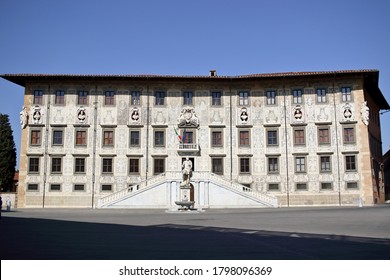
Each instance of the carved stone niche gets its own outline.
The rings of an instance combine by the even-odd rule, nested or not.
[[[134,108],[131,108],[129,116],[129,124],[133,124],[131,125],[137,124],[141,124],[141,113],[140,108],[136,107],[132,107]]]
[[[181,111],[180,116],[178,119],[178,127],[185,127],[198,128],[199,126],[199,118],[196,116],[194,108],[190,107],[184,107]]]
[[[86,108],[82,107],[79,107],[77,111],[76,118],[76,122],[79,124],[86,124],[88,119],[87,111]]]
[[[297,105],[292,108],[292,119],[293,123],[304,123],[305,121],[305,116],[303,106],[299,105]]]

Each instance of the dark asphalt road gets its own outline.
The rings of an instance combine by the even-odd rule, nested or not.
[[[15,209],[11,212],[2,212],[0,236],[1,240],[0,256],[2,260],[96,260],[109,259],[116,260],[203,259],[242,260],[247,259],[284,260],[373,259],[390,260],[390,205],[376,207],[354,208],[306,208],[207,210],[202,213],[167,213],[163,210],[38,209]]]

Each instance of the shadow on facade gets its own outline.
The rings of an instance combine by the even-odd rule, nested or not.
[[[122,260],[127,259],[148,260],[203,259],[207,260],[216,259],[226,260],[233,259],[245,260],[254,259],[276,260],[283,259],[291,260],[332,259],[390,259],[390,239],[365,238],[342,236],[264,231],[164,224],[155,226],[135,226],[111,224],[77,222],[42,219],[4,217],[0,220],[1,226],[0,236],[1,240],[0,256],[2,260],[100,260],[105,259]]]

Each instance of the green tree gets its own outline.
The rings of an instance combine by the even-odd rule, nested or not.
[[[9,121],[9,116],[5,114],[0,114],[0,187],[2,192],[9,191],[12,189],[13,180],[15,171],[16,161],[16,151],[13,134]]]

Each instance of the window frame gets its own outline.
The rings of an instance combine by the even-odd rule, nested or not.
[[[331,135],[329,126],[321,126],[317,128],[318,138],[318,145],[330,145],[331,143]],[[321,135],[322,130],[323,131],[327,131],[327,142],[323,140],[326,139],[326,137],[323,136],[325,135]]]
[[[77,93],[77,105],[88,105],[88,102],[89,92],[85,90],[79,90]]]
[[[164,148],[166,145],[166,136],[165,129],[155,129],[153,133],[153,141],[154,147],[160,148]],[[160,143],[160,140],[162,140],[162,143]]]
[[[239,157],[239,174],[251,174],[251,158],[249,157]]]
[[[73,192],[84,192],[86,191],[85,184],[79,183],[75,183],[77,184],[73,184],[73,189],[72,187]],[[76,189],[76,186],[82,186],[82,189]]]
[[[51,174],[57,174],[55,175],[62,174],[63,165],[62,162],[63,157],[54,156],[52,157],[51,158],[51,164],[50,171],[51,169]]]
[[[328,101],[328,92],[326,88],[322,87],[323,88],[317,88],[316,91],[316,103],[319,104],[327,103]]]
[[[129,175],[139,175],[140,173],[140,158],[132,157],[128,159],[129,165],[129,169],[128,171]]]
[[[116,92],[113,90],[106,90],[104,93],[104,105],[107,106],[115,106],[115,100]]]
[[[250,94],[249,91],[248,91],[242,90],[244,91],[239,91],[238,95],[239,99],[239,106],[249,106],[249,98]]]
[[[266,104],[268,106],[273,106],[277,105],[277,97],[276,99],[277,95],[276,90],[267,90],[265,95],[266,99],[265,105]]]
[[[84,157],[75,157],[74,160],[74,174],[86,174],[86,158]],[[83,162],[82,163],[82,164],[79,163]]]
[[[139,91],[135,90],[131,92],[131,105],[140,106],[141,104],[141,91]]]
[[[65,91],[63,90],[56,90],[55,92],[54,101],[54,105],[65,105]]]
[[[292,92],[293,104],[302,104],[303,102],[303,90],[301,89],[293,89]]]
[[[35,157],[33,156],[28,158],[28,174],[39,174],[40,172],[40,157]],[[32,161],[36,161],[37,162],[32,162]],[[34,170],[31,169],[34,168]]]
[[[33,128],[30,132],[30,146],[32,146],[36,147],[41,146],[42,142],[42,130],[40,129]],[[32,134],[36,133],[39,135],[34,135]],[[35,140],[35,141],[32,140],[36,139]]]
[[[102,157],[102,174],[104,175],[113,174],[114,166],[114,159],[111,157]]]
[[[115,145],[115,130],[113,129],[103,129],[102,134],[102,146],[105,147],[114,147]]]
[[[356,144],[356,133],[355,126],[344,126],[343,129],[343,143],[346,144]],[[347,135],[346,132],[347,130],[351,130],[352,132],[352,134],[348,133]],[[352,135],[353,139],[351,142],[350,138]]]
[[[186,106],[193,105],[193,98],[194,96],[193,91],[183,91],[182,94],[183,99],[183,103],[182,104]]]
[[[52,131],[52,146],[63,146],[64,144],[64,129],[62,128],[53,128]],[[60,139],[58,136],[58,135],[55,134],[60,133],[61,135]],[[60,142],[56,142],[59,140],[61,140]]]
[[[306,146],[306,131],[305,127],[297,127],[293,129],[293,136],[294,146]],[[297,135],[297,132],[302,132],[302,135]],[[296,140],[300,140],[303,139],[303,142],[300,142]]]
[[[141,131],[140,129],[130,129],[129,134],[129,146],[130,148],[135,147],[140,147]],[[137,137],[133,137],[134,135],[132,134],[137,134]]]
[[[352,93],[352,88],[349,86],[345,86],[347,87],[341,87],[341,102],[344,103],[353,102]]]
[[[61,192],[62,190],[62,185],[57,183],[51,183],[49,186],[49,192]],[[53,187],[55,186],[56,188]],[[57,188],[58,185],[58,190]]]
[[[345,172],[357,172],[358,170],[358,165],[357,158],[356,154],[346,154],[344,160],[345,168]],[[348,159],[353,159],[353,161],[352,161]]]
[[[155,106],[165,106],[165,104],[166,92],[161,90],[157,91],[155,91]]]
[[[307,163],[306,156],[298,155],[294,157],[295,173],[299,174],[306,173],[307,171]]]
[[[266,140],[267,146],[274,147],[279,146],[279,129],[277,128],[270,128],[266,129]],[[270,133],[275,133],[275,137],[270,138]],[[270,140],[274,140],[274,139],[276,140],[276,144],[274,143],[270,143]]]
[[[246,148],[251,146],[251,133],[250,129],[239,129],[238,132],[238,141],[239,147],[246,147]],[[247,136],[246,138],[245,135],[242,134],[246,134]]]
[[[38,89],[33,91],[33,104],[36,105],[43,105],[43,101],[44,91],[40,89]]]
[[[319,156],[319,167],[320,173],[331,173],[332,171],[332,159],[331,155],[323,155]],[[323,159],[328,159],[328,161],[323,161]]]
[[[211,130],[211,147],[215,147],[218,148],[223,147],[223,130]],[[219,135],[219,137],[216,137],[216,135]]]
[[[88,138],[88,133],[86,129],[76,129],[75,134],[75,144],[76,148],[78,146],[87,146]],[[81,133],[84,134],[84,137],[78,137],[79,135],[77,134]],[[82,140],[83,143],[78,143],[78,140]]]
[[[216,107],[221,107],[222,105],[222,91],[221,91],[216,90],[211,92],[211,106]]]
[[[218,175],[223,175],[224,173],[224,164],[223,157],[212,157],[211,160],[211,172]],[[220,161],[220,163],[216,163],[216,161]],[[220,168],[220,172],[219,170]]]
[[[280,171],[279,166],[279,157],[268,157],[267,160],[267,173],[271,175],[275,174],[279,174]]]
[[[165,164],[166,159],[164,158],[158,157],[153,159],[153,174],[156,175],[157,175],[165,173],[166,163]],[[160,168],[162,169],[159,169]]]

